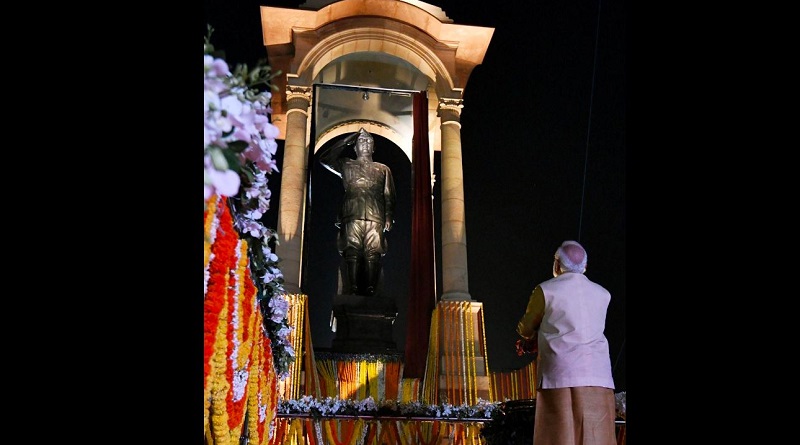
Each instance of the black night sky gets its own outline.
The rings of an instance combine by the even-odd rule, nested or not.
[[[515,370],[530,362],[530,358],[515,356],[515,327],[536,284],[551,277],[552,256],[559,244],[568,238],[580,241],[587,250],[589,258],[586,275],[612,292],[606,329],[617,391],[625,390],[626,296],[626,57],[628,52],[626,3],[622,0],[575,0],[473,3],[460,0],[428,1],[441,8],[457,24],[496,28],[482,65],[475,67],[465,89],[461,128],[470,295],[484,305],[489,366],[492,371]],[[303,0],[205,0],[204,31],[207,23],[215,29],[210,42],[225,52],[228,64],[253,63],[266,56],[261,30],[259,5],[296,8]],[[312,317],[314,342],[325,348],[329,308]],[[280,173],[269,176],[272,197],[268,225],[276,228]],[[405,325],[395,331],[398,344],[405,333]],[[282,159],[283,142],[279,140],[278,165]],[[376,139],[376,161],[381,149]]]

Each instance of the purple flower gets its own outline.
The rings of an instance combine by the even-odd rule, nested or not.
[[[220,171],[213,166],[210,156],[206,156],[204,160],[204,179],[205,177],[204,185],[211,188],[219,194],[223,196],[233,196],[238,193],[240,182],[240,178],[239,174],[231,170]]]

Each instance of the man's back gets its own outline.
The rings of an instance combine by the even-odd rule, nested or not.
[[[541,389],[582,386],[600,386],[614,389],[608,343],[604,333],[607,308],[610,301],[610,293],[600,285],[589,280],[585,275],[578,273],[564,273],[540,284],[545,296],[545,311],[539,331],[539,353],[540,361],[537,371],[539,384]]]

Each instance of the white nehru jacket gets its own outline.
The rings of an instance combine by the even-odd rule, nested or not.
[[[605,288],[591,281],[584,274],[567,272],[540,284],[545,298],[545,311],[538,335],[539,359],[537,366],[538,389],[589,386],[598,386],[614,389],[608,342],[604,334],[606,314],[610,299],[610,294]]]

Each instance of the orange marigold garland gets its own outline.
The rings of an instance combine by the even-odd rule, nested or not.
[[[214,382],[213,374],[214,362],[212,358],[216,350],[225,349],[225,343],[215,345],[217,334],[216,330],[219,325],[219,319],[225,304],[224,295],[223,298],[207,298],[205,303],[204,312],[205,321],[204,328],[204,430],[208,430],[209,414],[211,399],[211,393]],[[216,316],[216,321],[212,323],[209,319]]]
[[[224,326],[227,321],[219,322],[228,318],[225,308],[227,302],[229,271],[235,266],[238,237],[233,227],[233,219],[223,197],[217,209],[219,223],[215,232],[214,242],[210,249],[212,258],[209,265],[209,276],[207,289],[204,301],[204,428],[207,429],[213,389],[218,370],[225,370],[224,356],[226,348],[226,336],[222,336],[220,331],[228,329]],[[216,351],[222,351],[223,361],[214,360]]]

